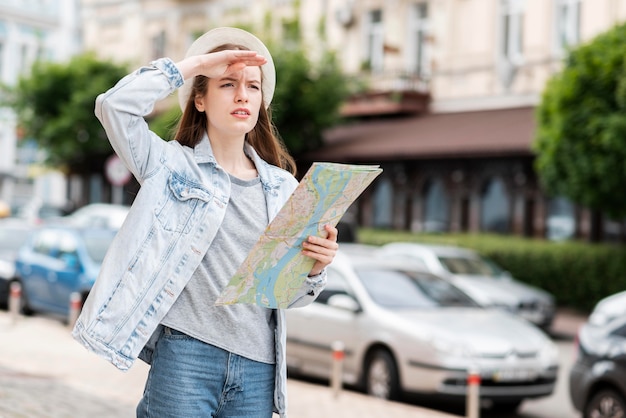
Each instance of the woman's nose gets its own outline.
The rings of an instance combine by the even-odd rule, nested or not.
[[[247,102],[248,100],[248,95],[245,87],[242,83],[237,89],[236,94],[236,102]]]

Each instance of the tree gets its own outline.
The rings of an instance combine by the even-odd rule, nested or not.
[[[626,215],[626,193],[622,192],[626,181],[626,25],[620,25],[571,51],[567,58],[563,70],[548,81],[537,111],[537,129],[533,148],[537,152],[536,169],[542,184],[549,193],[566,197],[581,205],[603,213],[615,219],[623,219]]]
[[[46,151],[46,164],[73,173],[83,174],[102,171],[104,159],[113,152],[100,123],[94,115],[94,105],[97,95],[107,90],[128,72],[124,66],[98,60],[92,53],[74,56],[68,63],[38,62],[34,64],[29,75],[20,78],[15,86],[9,89],[7,104],[15,110],[19,125],[26,138],[32,138],[40,148]]]
[[[273,120],[282,138],[290,152],[295,155],[319,148],[322,144],[322,134],[325,129],[337,123],[340,119],[339,109],[348,94],[348,81],[346,76],[342,74],[334,53],[330,52],[325,52],[321,60],[314,65],[307,57],[302,46],[292,49],[283,48],[273,52],[277,76],[277,85],[273,101]]]

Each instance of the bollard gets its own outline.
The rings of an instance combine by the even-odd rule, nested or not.
[[[344,346],[343,342],[339,341],[334,341],[331,347],[332,349],[332,356],[333,362],[331,384],[333,391],[334,396],[338,397],[340,392],[342,388],[342,372],[344,356],[345,356],[344,350]]]
[[[481,381],[481,377],[479,371],[475,368],[469,368],[467,376],[467,383],[466,406],[466,418],[479,418],[480,408],[480,399],[479,390]]]
[[[12,281],[10,286],[9,309],[13,324],[17,322],[20,312],[21,308],[22,288],[20,283],[16,281]]]
[[[82,295],[78,292],[72,292],[70,295],[70,308],[69,313],[68,324],[69,328],[73,328],[77,320],[79,315],[82,308]]]

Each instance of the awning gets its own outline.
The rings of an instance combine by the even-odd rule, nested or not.
[[[362,121],[353,124],[336,127],[326,132],[324,147],[305,156],[313,160],[342,161],[378,161],[443,158],[463,158],[533,156],[531,146],[535,129],[534,107],[518,108],[450,113],[428,114],[415,117],[386,119],[371,121]]]

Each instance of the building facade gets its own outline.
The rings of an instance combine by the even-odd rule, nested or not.
[[[290,21],[299,20],[301,34],[313,59],[327,48],[336,51],[345,72],[363,81],[368,89],[347,102],[342,111],[348,122],[327,132],[325,147],[303,159],[382,164],[384,172],[353,208],[361,225],[425,231],[489,231],[551,238],[588,237],[623,238],[624,223],[611,222],[564,199],[545,196],[534,173],[532,144],[535,126],[534,111],[546,81],[561,67],[568,48],[590,39],[626,19],[626,0],[232,0],[228,1],[162,0],[82,0],[85,46],[104,56],[140,65],[163,54],[179,60],[195,37],[213,27],[228,25],[244,26],[266,38],[280,39]]]
[[[21,75],[27,75],[30,68],[36,60],[64,61],[81,50],[80,29],[78,19],[78,0],[0,0],[0,79],[2,83],[10,86],[15,84]],[[66,203],[65,184],[62,174],[41,169],[33,169],[41,159],[41,152],[30,138],[23,138],[20,133],[14,112],[8,108],[0,108],[0,190],[0,200],[14,207],[22,206],[28,204],[62,206]]]

